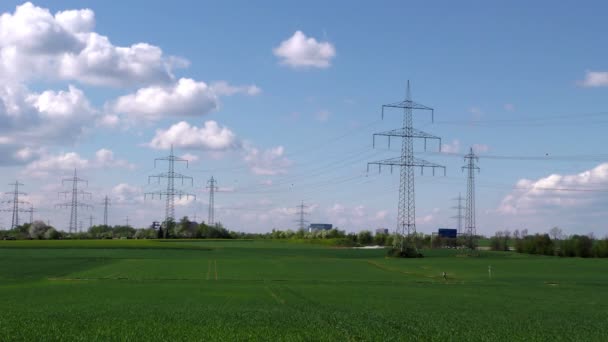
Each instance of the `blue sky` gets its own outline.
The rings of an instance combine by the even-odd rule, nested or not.
[[[505,228],[543,232],[558,224],[565,232],[606,234],[604,208],[608,203],[604,189],[608,189],[608,153],[604,153],[608,83],[606,4],[590,1],[585,6],[564,2],[501,2],[354,2],[346,6],[338,2],[183,2],[40,1],[30,4],[4,0],[0,5],[0,158],[0,175],[7,184],[18,178],[38,210],[35,216],[61,228],[67,225],[69,212],[54,209],[62,179],[78,168],[81,177],[88,179],[94,208],[81,216],[85,223],[89,214],[102,219],[101,199],[107,194],[113,199],[110,224],[122,224],[127,216],[138,227],[163,218],[163,201],[144,200],[142,193],[163,188],[146,182],[148,176],[164,171],[162,163],[154,170],[154,158],[165,156],[172,142],[177,154],[193,161],[179,172],[194,176],[194,187],[183,188],[197,195],[196,201],[181,201],[175,215],[206,217],[208,194],[204,188],[212,174],[219,182],[216,217],[232,230],[253,231],[296,227],[295,206],[303,199],[309,206],[309,221],[329,222],[349,231],[396,226],[398,173],[365,173],[367,162],[398,155],[397,142],[389,152],[380,139],[372,149],[372,133],[400,126],[401,114],[394,112],[380,120],[380,105],[403,99],[408,78],[416,101],[435,108],[435,124],[426,113],[415,113],[415,127],[443,137],[444,153],[421,153],[421,157],[447,166],[447,176],[426,174],[416,180],[418,230],[429,234],[438,227],[455,226],[452,198],[467,191],[462,156],[474,144],[480,156],[477,196],[478,230],[486,235]],[[0,226],[10,225],[10,213],[0,216]]]

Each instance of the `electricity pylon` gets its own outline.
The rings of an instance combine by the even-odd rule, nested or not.
[[[478,162],[478,156],[475,155],[472,148],[470,148],[470,152],[464,158],[466,165],[462,167],[463,172],[466,169],[468,173],[467,182],[467,195],[466,202],[465,225],[465,232],[468,248],[475,249],[476,224],[475,209],[475,186],[474,181],[475,171],[480,171],[480,168],[474,163]]]
[[[178,190],[175,189],[175,179],[181,179],[183,185],[185,179],[190,179],[193,186],[193,178],[188,176],[183,175],[174,171],[175,162],[186,162],[186,167],[188,167],[188,161],[189,160],[177,157],[173,153],[173,145],[171,145],[170,155],[162,158],[156,158],[154,162],[156,168],[156,161],[168,161],[168,172],[159,174],[157,175],[149,176],[148,183],[150,183],[150,178],[157,178],[160,185],[160,178],[167,178],[167,187],[166,191],[160,191],[145,193],[143,198],[145,198],[149,195],[154,199],[154,195],[158,195],[161,200],[164,195],[166,199],[165,218],[165,230],[163,231],[164,237],[167,237],[167,229],[170,223],[175,221],[175,212],[174,203],[176,195],[180,199],[184,196],[189,199],[190,195],[196,199],[195,195]]]
[[[29,213],[29,223],[32,224],[34,220],[34,210],[35,212],[34,205],[32,204],[30,204],[30,208],[27,210]]]
[[[390,166],[392,172],[394,166],[400,167],[400,179],[398,213],[398,219],[396,231],[397,238],[394,243],[395,247],[403,251],[408,247],[417,248],[413,242],[416,233],[415,212],[415,194],[414,167],[420,167],[422,173],[425,168],[431,168],[434,175],[436,168],[442,168],[445,176],[445,168],[444,166],[414,157],[414,139],[423,139],[425,150],[427,140],[432,139],[439,140],[439,150],[441,150],[441,138],[419,130],[413,127],[413,110],[426,110],[431,112],[432,122],[434,119],[434,110],[431,108],[413,101],[411,97],[410,85],[408,80],[405,100],[400,102],[384,105],[382,107],[382,118],[384,118],[384,109],[399,109],[403,110],[403,123],[401,128],[374,134],[372,139],[375,147],[375,136],[384,136],[388,137],[389,149],[390,145],[391,137],[398,137],[402,139],[401,150],[401,156],[394,158],[368,163],[367,167],[369,172],[369,165],[378,165],[379,171],[381,171],[382,166]]]
[[[300,205],[297,206],[298,211],[297,213],[299,217],[297,221],[298,223],[298,227],[300,230],[304,230],[305,229],[305,225],[308,221],[303,217],[308,214],[305,210],[308,206],[304,204],[303,200]]]
[[[12,204],[12,209],[2,211],[12,211],[12,216],[11,229],[15,228],[15,227],[19,226],[19,212],[30,212],[26,209],[19,208],[19,204],[30,204],[29,202],[23,201],[19,199],[20,194],[26,196],[27,194],[19,191],[19,186],[23,186],[24,184],[18,181],[14,181],[15,183],[8,184],[14,186],[14,190],[11,192],[6,192],[7,195],[12,195],[12,200],[7,201],[4,203],[8,203]]]
[[[213,226],[215,221],[214,218],[214,197],[215,191],[217,191],[218,190],[217,183],[213,176],[212,176],[208,182],[208,186],[207,187],[209,190],[209,198],[208,219],[208,224],[209,226]]]
[[[463,198],[460,193],[459,193],[458,197],[453,199],[453,200],[457,201],[457,205],[451,208],[457,210],[457,215],[451,217],[457,220],[457,230],[458,234],[462,234],[462,221],[464,217],[463,213],[462,215],[462,210],[466,208],[462,205]]]
[[[78,189],[78,183],[85,183],[88,187],[88,181],[77,177],[77,172],[75,168],[74,172],[74,176],[71,178],[66,178],[61,181],[63,186],[66,182],[72,182],[72,191],[67,191],[59,192],[59,194],[64,194],[65,198],[69,194],[71,194],[71,201],[65,203],[57,204],[56,207],[70,207],[71,211],[69,224],[68,231],[70,233],[74,232],[75,234],[78,230],[78,207],[87,208],[92,208],[92,206],[88,204],[82,203],[78,201],[79,196],[82,196],[83,200],[87,196],[91,197],[92,196],[90,192],[86,192]]]
[[[92,226],[93,228],[93,220],[96,218],[92,215],[90,215],[89,218],[89,230]]]
[[[109,199],[107,195],[104,198],[102,205],[104,206],[104,210],[103,225],[106,226],[108,225],[108,206],[112,205],[111,204]]]

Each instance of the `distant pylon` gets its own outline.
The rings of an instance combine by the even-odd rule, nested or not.
[[[157,161],[169,161],[168,173],[162,173],[157,175],[149,176],[148,183],[150,182],[150,178],[157,178],[160,185],[160,178],[167,178],[167,187],[166,191],[158,191],[143,194],[145,199],[149,195],[154,199],[154,195],[158,195],[161,200],[163,195],[166,197],[165,220],[165,228],[163,232],[165,238],[167,235],[167,230],[169,222],[175,222],[175,210],[174,205],[175,197],[177,196],[181,199],[182,196],[189,197],[191,196],[195,198],[197,197],[195,195],[178,190],[175,189],[175,179],[181,179],[183,184],[184,179],[190,179],[193,186],[193,181],[192,177],[187,176],[174,172],[174,162],[186,162],[186,167],[188,167],[188,160],[177,157],[173,153],[173,145],[171,145],[170,156],[155,159],[155,168]]]
[[[475,187],[474,180],[475,170],[480,171],[479,167],[474,163],[478,162],[478,158],[471,147],[469,154],[465,155],[464,159],[467,164],[461,168],[463,169],[467,169],[468,174],[467,181],[467,195],[466,202],[465,225],[465,233],[468,247],[474,250],[475,246],[476,227],[475,206]]]
[[[398,219],[396,231],[397,237],[394,242],[394,246],[403,251],[407,246],[416,248],[412,241],[416,236],[415,207],[415,194],[414,167],[420,167],[422,173],[425,168],[431,168],[434,174],[436,168],[442,168],[445,175],[445,167],[438,164],[433,163],[420,159],[414,157],[414,138],[424,139],[425,151],[427,139],[434,139],[439,141],[439,150],[441,150],[441,138],[419,130],[413,127],[413,110],[426,110],[431,111],[433,121],[434,109],[414,102],[411,98],[410,84],[408,80],[405,100],[400,102],[384,105],[382,107],[382,117],[384,117],[384,109],[387,108],[403,109],[403,124],[401,128],[373,134],[375,146],[375,136],[384,136],[388,137],[388,145],[390,149],[391,137],[398,137],[402,139],[401,150],[401,156],[389,159],[368,163],[368,170],[370,165],[377,165],[380,172],[382,166],[390,166],[391,172],[394,166],[400,167],[400,179],[398,213]]]
[[[209,226],[213,226],[215,222],[214,217],[214,197],[215,191],[217,191],[218,190],[217,183],[213,176],[212,176],[208,182],[208,186],[207,187],[209,190],[209,198],[208,219],[208,224]]]
[[[81,207],[87,208],[91,208],[92,206],[78,201],[79,196],[82,196],[83,199],[87,196],[91,197],[91,193],[82,190],[78,190],[78,183],[86,183],[88,186],[88,181],[77,177],[77,172],[75,168],[74,172],[74,176],[71,178],[67,178],[62,180],[62,185],[68,182],[72,183],[72,191],[64,191],[59,193],[66,195],[71,194],[71,201],[64,203],[55,205],[58,207],[70,207],[71,209],[68,231],[70,233],[74,232],[75,234],[78,230],[78,208]]]
[[[460,192],[458,196],[458,197],[453,200],[457,201],[457,205],[451,208],[457,210],[457,215],[451,217],[456,219],[457,223],[457,230],[458,234],[462,234],[462,223],[464,216],[462,212],[465,208],[462,204],[462,201],[465,199],[461,196]]]
[[[90,215],[89,218],[89,230],[92,226],[93,228],[93,220],[96,218],[92,215]]]
[[[102,205],[104,206],[104,210],[103,225],[106,226],[108,225],[108,206],[112,205],[111,204],[109,199],[107,195],[106,195],[103,200]]]
[[[30,208],[28,211],[30,215],[29,219],[29,223],[32,224],[34,220],[34,211],[35,211],[33,203],[32,205],[31,203]]]
[[[297,206],[298,212],[297,211],[298,216],[299,216],[297,221],[298,223],[298,229],[303,230],[305,229],[305,225],[308,221],[303,217],[308,214],[305,210],[308,206],[304,204],[304,201],[302,201],[300,205]]]
[[[128,227],[131,225],[129,224],[130,222],[128,215],[125,220],[127,228]]]
[[[19,195],[25,195],[27,194],[19,191],[19,186],[23,186],[24,184],[16,180],[15,183],[8,184],[14,186],[14,190],[11,192],[6,192],[6,194],[13,196],[11,200],[4,202],[13,204],[12,209],[6,210],[1,211],[12,211],[12,218],[11,229],[15,228],[15,227],[19,226],[20,222],[19,213],[22,212],[29,212],[29,210],[19,208],[19,204],[29,204],[29,202],[23,201],[19,199]]]

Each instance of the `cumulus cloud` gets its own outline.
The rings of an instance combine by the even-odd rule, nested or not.
[[[459,153],[460,151],[461,145],[459,140],[458,139],[454,139],[451,143],[446,144],[442,144],[441,148],[441,152],[446,153]]]
[[[24,86],[8,82],[0,86],[0,136],[4,142],[4,153],[12,154],[27,147],[33,149],[55,143],[71,142],[82,136],[85,131],[85,126],[97,116],[97,112],[91,105],[82,90],[70,85],[67,90],[49,90],[39,93],[31,92]]]
[[[608,72],[602,71],[587,71],[584,80],[578,82],[579,85],[585,87],[597,87],[608,86]]]
[[[244,160],[249,166],[252,172],[257,175],[263,175],[267,176],[287,173],[287,168],[293,163],[284,156],[284,146],[278,146],[265,150],[261,150],[249,144],[244,144],[245,155]]]
[[[48,9],[35,6],[29,2],[17,7],[14,13],[5,13],[0,16],[0,76],[23,81],[42,77],[66,80],[73,80],[92,85],[115,86],[128,86],[137,84],[162,83],[173,80],[172,70],[188,64],[183,59],[165,55],[159,47],[145,43],[137,43],[126,47],[114,46],[107,37],[94,32],[95,20],[94,12],[89,9],[63,11],[52,15]]]
[[[545,211],[550,211],[559,215],[564,208],[571,208],[575,207],[579,208],[602,202],[605,202],[603,193],[600,197],[597,193],[584,191],[608,186],[608,163],[603,163],[592,169],[577,174],[567,175],[553,174],[536,180],[522,179],[517,182],[514,190],[503,198],[497,212],[505,214],[532,214]],[[584,190],[582,191],[572,191],[572,189],[577,190]]]
[[[225,81],[219,81],[211,83],[211,89],[219,96],[229,96],[237,94],[243,94],[253,96],[261,94],[262,90],[255,85],[243,85],[237,86],[231,85]]]
[[[133,186],[126,183],[121,183],[111,188],[112,199],[114,203],[121,204],[137,202],[142,202],[143,192],[139,187]]]
[[[134,165],[124,160],[115,159],[112,151],[107,149],[100,149],[95,154],[95,158],[91,159],[82,158],[77,152],[70,152],[58,154],[54,154],[42,153],[39,159],[33,161],[26,166],[25,170],[25,174],[36,177],[44,177],[55,172],[64,172],[76,169],[111,168],[112,167],[133,169]]]
[[[327,110],[321,110],[315,113],[315,117],[317,121],[324,122],[328,121],[329,118],[331,114],[331,112]]]
[[[167,130],[160,129],[156,131],[156,135],[147,145],[152,148],[159,149],[168,149],[172,145],[177,148],[206,150],[213,151],[221,151],[239,147],[239,142],[235,134],[229,128],[220,126],[216,121],[209,120],[205,122],[202,127],[193,126],[186,122],[182,121],[173,125]]]
[[[164,116],[197,116],[204,115],[218,108],[218,100],[216,95],[210,87],[204,82],[197,82],[191,79],[183,78],[173,85],[163,86],[153,86],[139,89],[136,93],[119,97],[111,106],[114,112],[128,114],[140,118],[144,118],[150,120],[157,120]]]
[[[483,153],[489,151],[489,146],[484,144],[474,144],[473,143],[472,148],[475,153]]]
[[[308,37],[302,32],[298,30],[288,39],[280,43],[279,46],[273,49],[273,54],[280,59],[280,63],[295,68],[308,68],[312,67],[319,68],[328,68],[331,64],[331,60],[335,57],[336,53],[335,47],[330,42],[319,42],[314,38]]]

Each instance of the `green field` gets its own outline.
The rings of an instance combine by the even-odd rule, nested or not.
[[[157,241],[110,240],[106,241],[0,241],[0,341],[67,340],[93,341],[132,340],[195,340],[344,341],[374,340],[379,341],[415,340],[456,341],[608,341],[608,260],[547,257],[485,252],[478,257],[463,257],[450,250],[426,251],[424,259],[386,259],[382,250],[340,249],[308,244],[266,241]],[[441,277],[444,270],[448,275],[447,282]],[[492,279],[488,274],[489,264],[492,268]]]

